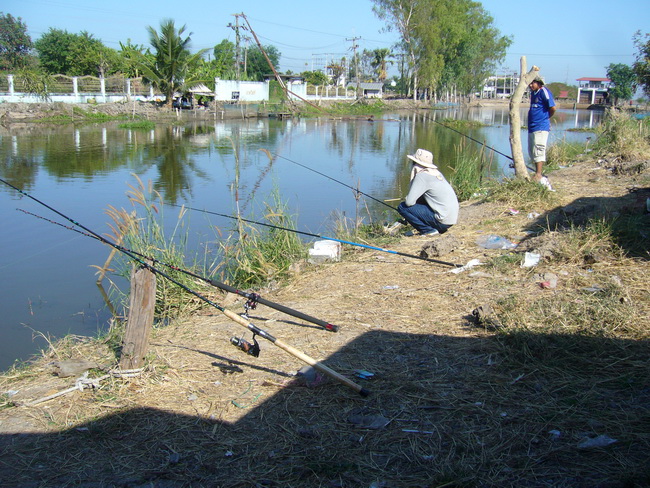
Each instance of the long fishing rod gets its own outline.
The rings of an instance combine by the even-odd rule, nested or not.
[[[369,245],[339,239],[293,229],[247,219],[240,217],[236,217],[229,215],[201,209],[171,204],[171,206],[184,208],[191,210],[219,216],[235,220],[239,220],[253,224],[260,225],[276,229],[321,239],[333,241],[360,247],[379,251],[403,256],[454,267],[462,267],[462,265],[424,257],[412,254],[391,250]]]
[[[513,161],[515,160],[512,157],[498,150],[491,146],[486,145],[485,142],[482,142],[454,128],[440,122],[429,116],[425,115],[425,118],[439,125],[455,132],[483,146],[491,150],[496,153],[501,155]]]
[[[176,280],[167,274],[129,252],[118,247],[113,243],[40,200],[1,178],[0,181],[16,191],[48,209],[92,235],[99,240],[123,253],[148,270],[167,279],[189,293],[217,309],[233,321],[252,332],[254,337],[258,335],[321,372],[349,387],[363,396],[367,396],[369,391],[356,383],[293,347],[278,339],[269,333],[243,318]]]
[[[338,326],[324,321],[301,312],[265,299],[258,294],[246,292],[221,282],[205,277],[201,276],[190,271],[152,257],[124,247],[117,244],[113,244],[114,248],[134,254],[146,260],[163,265],[174,270],[204,281],[216,287],[228,292],[237,294],[248,299],[245,305],[246,311],[256,308],[257,303],[268,306],[286,314],[311,322],[320,326],[329,331],[336,332],[340,329]],[[67,225],[46,218],[27,211],[23,209],[16,209],[24,213],[46,221],[91,238],[98,239],[93,235],[88,233]]]
[[[278,154],[274,154],[275,157],[280,158],[302,167],[308,170],[325,177],[351,189],[357,194],[363,195],[391,209],[392,210],[397,211],[397,209],[381,200],[378,199],[348,184],[303,164],[293,160],[285,157]]]

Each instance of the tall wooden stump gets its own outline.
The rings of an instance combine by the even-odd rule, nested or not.
[[[122,351],[120,361],[120,369],[124,370],[141,368],[148,348],[148,342],[153,323],[156,293],[156,275],[147,268],[134,269],[131,274],[131,282],[129,312],[127,323],[122,345]]]

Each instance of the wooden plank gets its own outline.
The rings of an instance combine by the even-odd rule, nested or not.
[[[141,368],[144,363],[144,359],[148,349],[148,343],[154,319],[156,288],[156,275],[146,267],[132,270],[131,277],[131,283],[129,313],[125,332],[122,344],[122,349],[120,361],[120,369],[127,370]]]

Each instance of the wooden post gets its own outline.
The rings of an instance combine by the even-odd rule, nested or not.
[[[134,269],[131,274],[130,304],[127,323],[122,345],[122,351],[120,361],[120,369],[125,370],[141,368],[148,348],[148,342],[153,323],[156,293],[156,275],[147,268]]]
[[[527,64],[525,56],[520,57],[520,80],[514,92],[511,97],[509,107],[510,129],[510,143],[513,159],[516,178],[522,178],[529,179],[522,148],[521,135],[521,125],[519,109],[524,93],[528,86],[538,74],[539,69],[537,66],[533,66],[530,71],[526,73]]]

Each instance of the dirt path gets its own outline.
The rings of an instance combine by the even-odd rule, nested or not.
[[[278,290],[257,290],[265,298],[341,326],[335,334],[261,306],[251,312],[251,322],[372,391],[368,399],[329,379],[295,376],[305,364],[263,339],[261,356],[256,359],[237,350],[229,342],[230,336],[252,336],[215,309],[154,331],[147,370],[135,379],[108,378],[99,388],[78,391],[35,405],[0,409],[0,476],[3,486],[115,486],[364,486],[492,486],[620,486],[640,452],[626,443],[627,452],[576,454],[575,446],[589,419],[576,421],[577,413],[565,411],[566,418],[546,418],[540,410],[563,388],[558,378],[542,376],[528,382],[536,373],[511,368],[495,340],[495,332],[476,325],[472,311],[509,295],[526,294],[532,300],[562,292],[576,266],[542,262],[533,269],[515,267],[505,274],[480,267],[453,274],[451,267],[377,251],[345,249],[342,262],[306,267]],[[475,259],[484,262],[505,252],[477,247],[476,238],[494,233],[518,242],[555,210],[538,209],[539,217],[530,218],[527,212],[514,213],[505,205],[471,202],[462,205],[460,223],[440,239],[453,240],[452,252],[435,258],[463,265]],[[627,209],[640,208],[648,194],[647,175],[614,175],[605,165],[592,160],[551,174],[558,207],[588,208],[596,200]],[[48,363],[62,358],[54,352],[31,369],[0,380],[1,392],[12,391],[11,401],[21,404],[73,386],[76,378],[59,378],[48,373]],[[421,238],[403,238],[391,249],[417,255],[428,241]],[[615,268],[620,280],[632,282],[639,266],[647,274],[648,260]],[[70,348],[78,357],[103,358],[95,345],[81,341]],[[559,277],[557,289],[543,289],[535,275],[549,271]],[[215,295],[215,299],[237,312],[244,311],[242,297]],[[372,379],[361,379],[358,370],[373,373]],[[561,431],[561,442],[548,432]],[[637,405],[650,412],[650,402]]]

